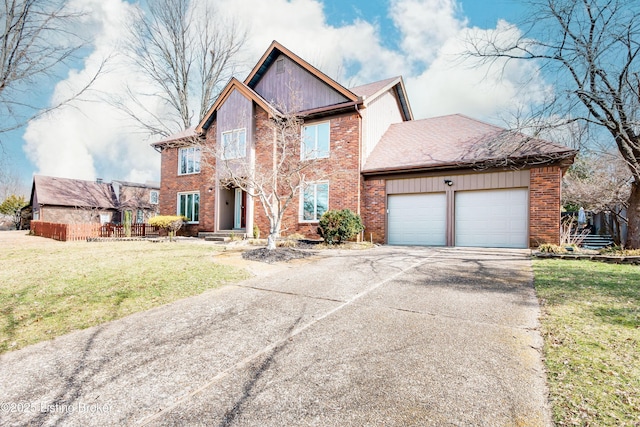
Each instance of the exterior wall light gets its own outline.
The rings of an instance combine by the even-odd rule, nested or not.
[[[447,186],[451,186],[453,185],[453,181],[449,179],[445,179],[444,182]]]

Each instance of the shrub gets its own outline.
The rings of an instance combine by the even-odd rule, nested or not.
[[[259,239],[260,237],[260,231],[259,227],[255,224],[253,226],[253,238],[255,239]]]
[[[148,223],[152,226],[155,226],[168,231],[170,241],[175,234],[182,226],[187,218],[180,216],[169,216],[165,215],[163,216],[157,216],[150,219]]]
[[[546,243],[545,244],[541,244],[538,248],[538,250],[542,253],[551,253],[558,254],[565,253],[568,251],[562,246]]]
[[[329,244],[346,241],[356,235],[364,229],[360,216],[348,209],[341,210],[330,210],[324,213],[320,219],[318,231],[328,245]]]

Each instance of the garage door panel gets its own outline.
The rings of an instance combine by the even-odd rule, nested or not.
[[[503,247],[524,248],[528,247],[528,190],[523,188],[509,189],[455,192],[455,246]]]
[[[388,226],[389,244],[404,245],[425,245],[434,246],[446,244],[446,198],[444,193],[432,193],[411,194],[389,195],[388,200],[388,207],[389,211]]]

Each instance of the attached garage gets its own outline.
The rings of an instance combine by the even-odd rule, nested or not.
[[[397,194],[388,196],[388,216],[389,244],[396,245],[415,245],[442,246],[446,245],[446,193],[412,194]]]
[[[387,243],[394,245],[454,246],[483,247],[525,248],[529,246],[529,192],[530,174],[528,170],[429,176],[401,179],[391,179],[386,181],[387,204]]]
[[[525,187],[515,189],[506,189],[475,191],[461,191],[455,193],[455,246],[522,248],[528,247],[528,191]]]

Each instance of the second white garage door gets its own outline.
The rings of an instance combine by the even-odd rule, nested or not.
[[[394,245],[415,245],[442,246],[446,244],[446,200],[445,193],[431,193],[427,194],[402,194],[388,195],[388,243]]]
[[[521,248],[528,248],[528,189],[520,188],[516,189],[509,189],[455,192],[455,246],[461,246]]]

